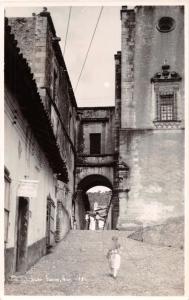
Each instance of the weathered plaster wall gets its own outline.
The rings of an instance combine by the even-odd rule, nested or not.
[[[56,197],[55,193],[57,182],[46,158],[39,146],[34,136],[28,123],[21,113],[14,97],[6,88],[5,91],[5,149],[4,147],[5,155],[5,167],[9,170],[11,179],[10,192],[10,206],[8,236],[8,242],[5,247],[8,249],[14,248],[14,252],[11,258],[15,262],[17,235],[17,205],[18,201],[17,196],[17,192],[19,184],[19,180],[23,179],[38,180],[39,182],[38,186],[37,197],[29,199],[29,214],[28,237],[27,245],[29,247],[38,242],[43,240],[46,236],[46,215],[47,197],[50,195],[56,206]],[[40,249],[39,244],[32,253],[33,257],[28,258],[31,266],[32,261],[36,259],[34,253],[38,253],[38,251],[44,254],[46,250],[46,243],[43,243],[43,249]],[[55,214],[54,229],[54,233],[56,230],[56,216]],[[41,255],[36,254],[37,257]],[[16,120],[15,117],[15,111],[16,113]]]
[[[129,188],[130,188],[129,196],[127,200],[125,200],[125,213],[123,213],[126,222],[131,223],[139,222],[144,225],[159,223],[160,224],[172,217],[182,216],[184,213],[184,191],[183,187],[184,171],[184,146],[183,148],[184,131],[181,132],[176,130],[171,131],[167,130],[163,132],[160,130],[153,131],[153,130],[146,131],[134,130],[135,131],[121,132],[120,153],[121,158],[128,163],[130,170]],[[122,221],[124,224],[123,216]]]

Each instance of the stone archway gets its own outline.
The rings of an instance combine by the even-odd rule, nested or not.
[[[91,188],[97,186],[104,186],[110,189],[110,190],[114,189],[112,184],[108,178],[102,175],[96,174],[92,174],[85,177],[78,183],[76,193],[75,200],[75,218],[77,222],[77,229],[85,229],[85,213],[91,209],[87,193],[86,192]]]
[[[96,174],[91,174],[93,175],[89,175],[82,179],[78,184],[78,189],[81,190],[85,191],[85,192],[89,189],[95,186],[102,185],[100,186],[105,186],[111,189],[112,189],[112,184],[108,178],[102,175]]]

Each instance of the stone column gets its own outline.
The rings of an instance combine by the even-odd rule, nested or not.
[[[77,229],[84,229],[85,227],[85,208],[84,201],[85,193],[81,189],[80,191],[78,188],[77,193],[75,200],[75,218],[77,225]]]
[[[112,220],[111,229],[115,229],[113,230],[117,229],[117,225],[119,214],[119,203],[118,194],[116,189],[113,190],[112,203]]]
[[[115,149],[115,153],[118,153],[119,149],[119,131],[121,127],[121,53],[119,50],[115,56],[114,55],[115,59],[115,122],[114,131]]]
[[[120,229],[120,225],[123,219],[124,221],[126,217],[127,208],[127,204],[129,188],[129,169],[127,165],[123,162],[119,162],[116,167],[114,184],[112,200],[112,229]]]
[[[119,210],[119,215],[117,223],[117,229],[121,230],[125,230],[129,231],[133,230],[140,229],[142,228],[142,224],[140,221],[133,219],[132,214],[133,214],[133,210],[131,205],[129,205],[129,201],[132,202],[132,200],[129,195],[130,187],[130,174],[129,169],[126,165],[125,163],[119,163],[118,173],[119,175],[119,187],[117,191],[118,192]]]
[[[120,229],[121,229],[122,225],[122,223],[124,223],[127,217],[126,215],[127,213],[127,205],[129,194],[129,169],[127,165],[123,162],[119,162],[118,167],[118,181],[119,183],[117,191],[118,195],[119,209],[119,216],[117,222],[117,228]]]

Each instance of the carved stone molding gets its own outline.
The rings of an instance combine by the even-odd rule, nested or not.
[[[164,64],[163,66],[162,64],[162,68],[161,72],[154,73],[156,74],[151,78],[151,82],[169,82],[180,81],[182,79],[180,75],[176,72],[174,71],[170,71],[170,66],[168,64]]]

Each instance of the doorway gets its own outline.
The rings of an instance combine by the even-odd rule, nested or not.
[[[28,199],[23,197],[19,197],[18,204],[18,208],[17,237],[17,246],[16,265],[16,272],[23,273],[26,271],[27,267],[27,245],[28,227],[29,207],[29,203]]]
[[[46,220],[46,248],[47,250],[53,246],[55,242],[55,230],[54,226],[55,218],[55,206],[54,202],[51,197],[50,194],[47,198],[47,203]]]

